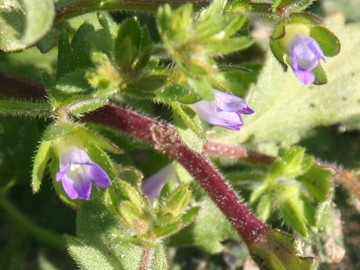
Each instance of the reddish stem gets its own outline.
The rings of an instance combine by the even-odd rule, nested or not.
[[[183,144],[176,131],[172,126],[163,124],[153,119],[129,110],[111,105],[106,106],[88,114],[83,117],[84,120],[96,123],[116,129],[132,137],[146,142],[152,145],[158,150],[162,151],[169,155],[183,165],[187,170],[197,181],[233,225],[245,242],[249,243],[269,229],[269,228],[256,218],[240,199],[236,193],[225,181],[222,175],[217,171],[209,160],[204,155],[195,153]]]

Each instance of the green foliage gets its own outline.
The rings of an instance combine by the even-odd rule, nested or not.
[[[81,269],[166,269],[175,268],[173,250],[182,251],[181,247],[204,250],[190,258],[204,267],[218,269],[240,267],[232,262],[244,260],[229,255],[232,244],[236,245],[237,253],[249,254],[262,269],[316,269],[315,259],[304,257],[299,239],[265,226],[252,227],[258,220],[250,214],[229,220],[216,206],[226,202],[227,196],[213,202],[183,167],[191,168],[192,172],[221,170],[243,199],[245,209],[248,204],[261,221],[304,238],[321,260],[325,238],[341,242],[341,236],[335,235],[339,229],[334,220],[337,214],[333,201],[344,203],[350,196],[338,197],[331,177],[338,172],[316,162],[318,158],[358,169],[360,163],[357,150],[359,125],[360,73],[358,64],[359,24],[344,24],[345,18],[339,13],[322,21],[304,10],[311,7],[314,14],[319,6],[327,13],[331,0],[312,7],[313,0],[236,1],[214,0],[207,7],[195,1],[180,6],[139,1],[12,0],[0,2],[0,24],[2,31],[0,39],[0,80],[0,109],[2,127],[0,137],[0,188],[1,228],[12,240],[2,239],[4,251],[0,257],[0,264],[9,269],[69,269],[64,254],[48,257],[51,248],[29,241],[33,238],[61,249],[59,245],[46,241],[42,230],[32,230],[31,220],[54,231],[54,238],[58,239],[65,234],[67,250]],[[73,146],[80,148],[107,173],[113,184],[104,191],[93,185],[90,201],[72,200],[64,190],[63,183],[56,180],[63,151]],[[160,120],[171,121],[183,144],[195,152],[176,152],[168,145],[171,154],[188,166],[173,165],[177,178],[164,184],[159,197],[152,201],[141,191],[143,175],[153,171],[169,161],[167,157],[133,138],[142,138],[147,143],[155,140],[152,127],[156,117]],[[203,123],[189,105],[202,99],[214,100],[214,88],[243,97],[257,113],[243,117],[244,125],[240,132],[216,128],[203,129]],[[303,86],[288,68],[287,44],[296,34],[306,34],[316,40],[328,58],[314,69],[317,86]],[[263,62],[263,43],[250,38],[249,31],[265,24],[253,17],[259,15],[271,20],[275,28],[270,41],[271,51]],[[205,156],[214,141],[223,144],[219,156],[240,157],[257,165],[215,158],[216,170]],[[241,151],[240,145],[277,155],[272,165],[258,165],[265,161],[259,153]],[[138,13],[116,14],[112,10],[157,10],[155,19]],[[109,115],[101,114],[114,106],[125,107],[120,111],[130,114],[118,122],[119,114]],[[191,153],[204,162],[189,165],[182,155]],[[117,133],[108,126],[112,120],[129,138]],[[347,20],[357,20],[354,9],[345,11]],[[29,180],[31,156],[33,156],[31,186],[34,196],[30,197]],[[243,226],[250,237],[241,240],[237,233]],[[85,128],[84,122],[99,115],[104,116]],[[34,79],[46,87],[26,81],[16,76]],[[75,215],[75,208],[77,217],[76,231],[70,214]],[[8,196],[17,206],[5,204]],[[148,115],[127,111],[131,107]],[[26,121],[13,117],[29,117]],[[150,145],[156,149],[164,149],[158,145]],[[229,212],[239,205],[230,205]],[[352,173],[344,171],[345,178]],[[64,228],[56,228],[64,222]]]
[[[315,166],[313,157],[306,157],[304,148],[298,147],[290,147],[290,139],[288,138],[279,150],[278,157],[270,169],[269,173],[264,182],[260,183],[256,189],[251,193],[250,202],[255,206],[256,212],[261,219],[265,221],[270,219],[275,209],[280,213],[286,224],[306,238],[310,227],[313,231],[316,227],[316,205],[313,201],[320,203],[317,207],[322,208],[321,204],[330,196],[332,184],[329,179],[332,174],[330,170]],[[312,195],[309,198],[308,194]]]
[[[214,75],[218,73],[218,69],[215,62],[212,57],[230,53],[247,48],[254,42],[250,39],[245,37],[232,37],[245,24],[245,16],[239,13],[223,12],[226,1],[220,0],[212,2],[208,9],[203,11],[196,21],[192,5],[188,4],[174,11],[168,6],[159,9],[157,17],[159,30],[164,45],[179,70],[183,73],[186,78],[187,83],[200,97],[211,100],[214,98],[211,84],[214,79]],[[203,80],[204,76],[207,80]]]
[[[299,250],[299,243],[298,239],[294,239],[294,237],[281,232],[269,229],[269,230],[262,234],[262,235],[259,239],[249,246],[249,250],[252,257],[262,269],[268,269],[285,270],[289,269],[300,270],[315,270],[319,264],[312,258],[306,257],[297,256],[293,256],[293,254],[297,254]]]
[[[13,0],[9,1],[0,1],[0,24],[2,31],[0,42],[0,49],[7,52],[20,50],[32,45],[45,35],[51,28],[55,14],[54,5],[52,0],[45,0],[40,2],[35,0]],[[41,20],[37,19],[41,17]]]

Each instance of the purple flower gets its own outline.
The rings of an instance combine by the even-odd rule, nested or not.
[[[147,195],[149,199],[153,200],[159,197],[161,191],[166,182],[172,180],[177,183],[178,182],[173,162],[163,168],[159,171],[153,175],[143,180],[142,185],[142,189],[143,193]]]
[[[241,114],[250,114],[254,113],[254,110],[248,106],[248,104],[242,99],[236,96],[232,95],[214,89],[215,101],[210,102],[206,100],[202,100],[196,103],[189,105],[191,109],[195,111],[201,118],[205,120],[211,124],[234,130],[240,130],[240,126],[242,126],[243,122]]]
[[[319,63],[320,59],[325,61],[325,57],[317,41],[310,37],[306,35],[296,35],[291,41],[287,47],[287,52],[291,60],[291,64],[295,74],[298,79],[304,84],[312,84],[315,80],[315,74],[311,70],[315,68]]]
[[[97,164],[92,161],[89,157],[86,152],[77,147],[71,147],[65,151],[61,154],[60,163],[60,169],[56,176],[56,181],[62,181],[63,187],[68,196],[72,199],[82,199],[87,200],[90,196],[92,185],[92,180],[99,188],[105,188],[109,186],[111,182],[108,176],[104,170]]]

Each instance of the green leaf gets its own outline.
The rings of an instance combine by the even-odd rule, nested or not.
[[[71,114],[76,117],[81,117],[85,114],[107,105],[109,102],[107,99],[95,98],[92,99],[84,100],[72,103],[71,103],[66,106]]]
[[[330,169],[321,168],[317,166],[313,165],[306,173],[298,177],[297,176],[298,181],[302,182],[306,187],[311,195],[316,201],[321,202],[325,201],[328,197],[331,191],[332,185],[329,178],[335,173]]]
[[[51,108],[50,104],[46,103],[38,103],[28,102],[16,100],[1,100],[0,98],[0,114],[6,115],[27,116],[33,116],[31,117],[40,116],[50,116],[51,114]]]
[[[217,133],[209,134],[209,140],[212,140],[237,144],[249,140],[256,142],[270,140],[281,141],[290,133],[294,135],[301,131],[307,130],[316,126],[336,124],[356,115],[360,110],[360,91],[355,87],[360,84],[360,67],[353,59],[360,59],[360,52],[356,44],[360,42],[360,35],[352,35],[360,30],[360,24],[341,25],[341,18],[334,18],[335,21],[329,21],[326,25],[339,39],[342,45],[342,52],[335,57],[327,59],[323,67],[328,77],[328,84],[319,86],[306,86],[299,82],[290,69],[286,74],[272,55],[268,55],[267,61],[261,73],[258,82],[249,91],[247,99],[248,104],[255,110],[255,114],[243,116],[245,124],[240,132],[217,129]]]
[[[55,15],[55,11],[54,4],[53,0],[40,0],[42,1],[34,0],[21,0],[22,4],[23,4],[26,17],[25,28],[21,40],[24,44],[29,45],[33,44],[45,35],[50,29],[52,25]]]
[[[115,41],[114,54],[116,62],[119,67],[125,71],[133,69],[131,68],[135,60],[138,56],[141,44],[142,38],[142,34],[140,26],[138,21],[134,18],[130,18],[121,24],[117,37]]]
[[[43,177],[46,166],[52,156],[51,146],[51,142],[49,141],[43,140],[40,144],[36,154],[34,160],[32,175],[32,179],[31,183],[33,192],[35,193],[39,191]]]
[[[318,42],[324,54],[324,55],[329,57],[337,55],[340,51],[340,47],[341,47],[339,39],[330,31],[324,27],[320,26],[315,26],[311,28],[310,35],[312,37]]]

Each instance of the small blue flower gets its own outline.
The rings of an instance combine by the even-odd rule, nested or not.
[[[319,63],[320,59],[325,61],[325,57],[322,50],[316,40],[306,35],[296,35],[291,41],[287,47],[287,52],[290,58],[292,68],[297,78],[304,84],[312,84],[315,80],[315,75],[312,71]]]
[[[171,180],[177,183],[178,181],[175,171],[175,168],[173,163],[171,163],[163,168],[159,171],[153,175],[143,180],[142,185],[142,189],[143,193],[149,197],[149,199],[153,200],[159,197],[161,191],[166,182]]]
[[[56,176],[56,181],[61,181],[64,189],[68,196],[72,199],[81,199],[85,200],[89,199],[91,193],[92,185],[92,180],[99,188],[105,188],[111,185],[111,181],[105,171],[97,164],[92,161],[86,152],[77,147],[72,147],[62,152],[60,159],[60,169]]]
[[[234,130],[240,130],[240,126],[243,126],[242,114],[250,114],[255,113],[253,109],[249,107],[245,100],[233,95],[222,92],[214,89],[215,100],[211,102],[206,100],[202,100],[196,103],[189,105],[191,109],[195,111],[199,116],[210,124]]]

